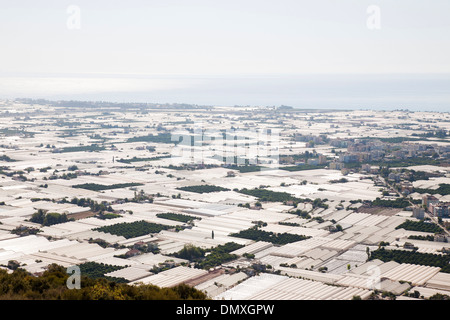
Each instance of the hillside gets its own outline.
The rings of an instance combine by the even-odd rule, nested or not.
[[[6,270],[0,270],[0,300],[188,300],[204,300],[207,298],[205,294],[195,289],[183,284],[170,288],[161,288],[151,285],[138,285],[134,286],[121,283],[120,284],[104,279],[93,279],[83,276],[81,278],[81,289],[67,289],[66,282],[69,276],[63,267],[53,264],[40,276],[34,276],[21,269],[17,269],[12,273],[8,274]]]

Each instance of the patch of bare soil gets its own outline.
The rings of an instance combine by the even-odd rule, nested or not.
[[[90,217],[97,215],[97,213],[90,211],[84,211],[86,212],[82,212],[70,214],[69,213],[68,218],[73,218],[74,220],[78,220]]]
[[[193,287],[199,284],[212,279],[221,275],[226,272],[222,269],[217,269],[193,279],[186,281],[185,284]]]
[[[366,213],[378,215],[388,216],[392,216],[396,214],[401,211],[403,210],[399,208],[374,207],[370,207],[362,206],[359,208],[358,208],[357,212],[362,213]]]

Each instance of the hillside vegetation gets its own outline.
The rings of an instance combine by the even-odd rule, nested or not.
[[[9,275],[6,270],[0,269],[0,300],[14,300],[18,299],[23,300],[184,300],[188,299],[203,300],[208,299],[204,293],[186,285],[180,285],[170,288],[161,288],[151,285],[129,285],[121,283],[120,284],[106,279],[94,279],[84,276],[81,277],[81,289],[68,289],[66,283],[69,276],[64,267],[53,264],[41,276],[35,277],[22,269],[18,269]]]

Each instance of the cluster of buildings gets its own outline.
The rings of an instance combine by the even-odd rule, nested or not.
[[[385,142],[375,139],[366,140],[360,139],[356,139],[352,141],[348,141],[346,152],[339,155],[339,162],[347,163],[381,161],[400,161],[408,158],[423,157],[432,157],[444,159],[450,159],[449,147],[445,145],[444,146],[433,143],[423,143],[401,142],[399,143]],[[329,144],[333,145],[345,146],[340,139],[336,142],[332,142]]]
[[[429,212],[436,217],[444,218],[448,218],[450,213],[449,211],[450,203],[448,202],[443,202],[439,200],[439,199],[432,195],[424,195],[422,199],[422,204],[425,209]]]

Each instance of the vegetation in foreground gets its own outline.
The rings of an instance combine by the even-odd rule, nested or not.
[[[118,283],[104,279],[94,279],[81,275],[81,289],[68,289],[67,284],[67,280],[70,276],[62,266],[53,264],[41,275],[36,277],[24,270],[19,268],[9,275],[6,270],[0,269],[0,299],[3,300],[204,300],[208,298],[204,293],[186,285],[180,285],[170,288],[162,288],[151,285],[130,285],[122,283]]]

